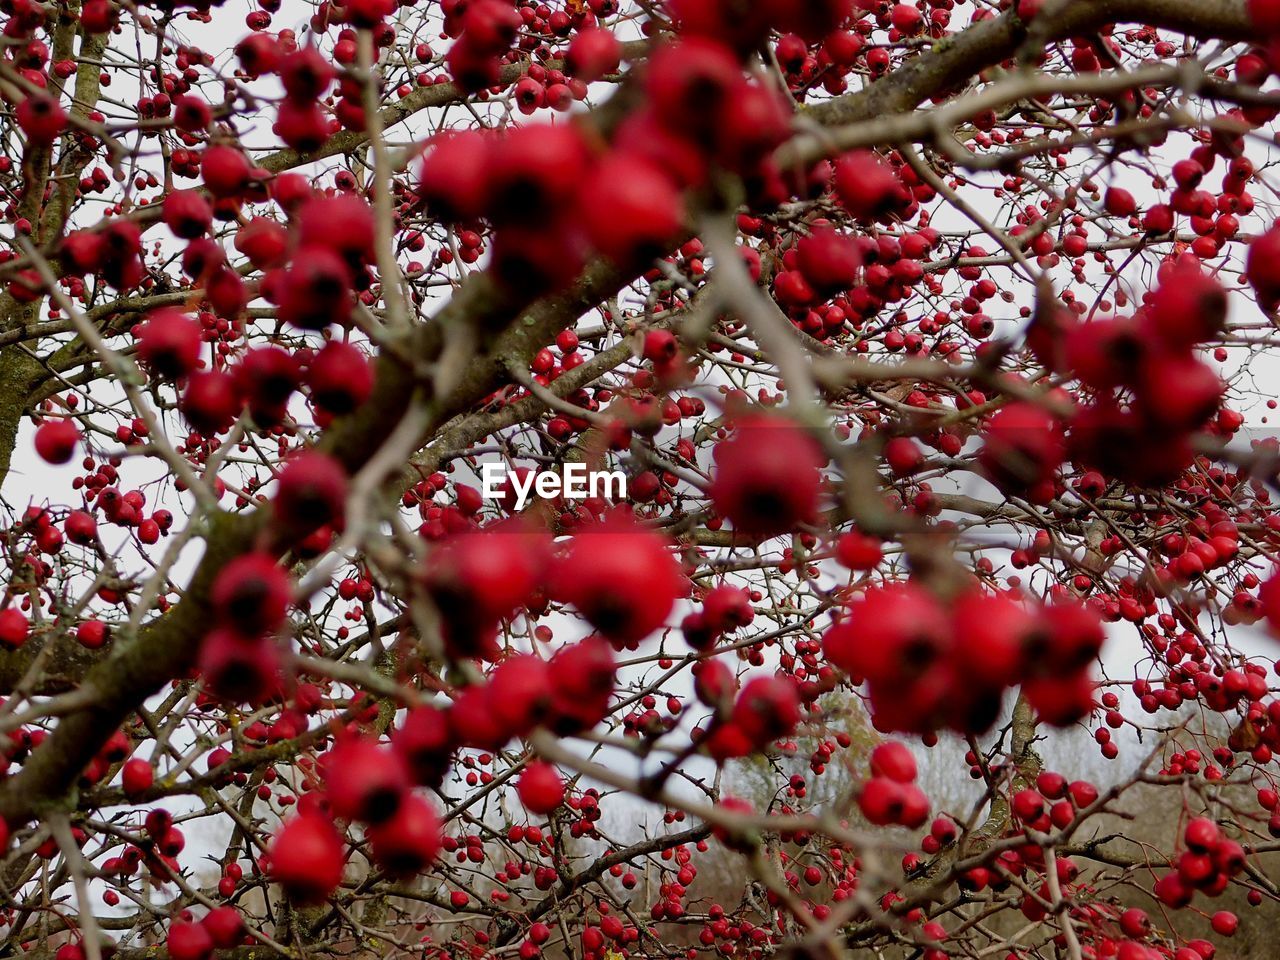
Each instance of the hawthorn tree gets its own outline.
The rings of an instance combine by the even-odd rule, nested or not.
[[[1280,710],[1268,621],[1280,628],[1278,444],[1265,436],[1280,276],[1272,163],[1279,114],[1280,0],[422,0],[259,0],[253,9],[126,0],[3,0],[0,314],[0,733],[0,904],[7,956],[148,958],[394,956],[445,958],[870,956],[1208,960],[1240,922],[1227,899],[1275,914]],[[626,490],[525,500],[518,491],[569,466],[626,475]],[[1097,749],[1113,775],[1052,768],[1042,743],[1052,727]],[[919,785],[921,760],[974,787],[973,805],[949,810]],[[1164,828],[1152,843],[1124,815],[1136,795]],[[767,788],[733,796],[735,762]]]

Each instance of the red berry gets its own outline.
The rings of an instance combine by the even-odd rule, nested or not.
[[[318,248],[328,248],[351,262],[373,259],[376,234],[374,213],[369,203],[356,194],[341,193],[331,197],[313,197],[303,204],[296,215],[298,244],[305,252],[298,255],[300,259]]]
[[[0,645],[10,649],[18,648],[26,642],[30,632],[30,623],[27,617],[19,610],[12,607],[0,609]]]
[[[275,644],[262,638],[248,637],[237,631],[222,628],[211,631],[203,640],[200,651],[199,670],[211,692],[228,702],[258,704],[276,690],[279,680],[279,653]]]
[[[1106,207],[1107,212],[1113,216],[1133,216],[1138,209],[1138,201],[1134,199],[1133,195],[1123,187],[1107,187],[1106,195],[1102,197],[1102,205]]]
[[[868,591],[863,598],[850,606],[847,617],[830,629],[824,638],[823,647],[827,659],[847,673],[863,679],[889,679],[899,675],[907,666],[907,659],[922,668],[930,659],[945,649],[949,641],[949,624],[936,601],[926,590],[910,584],[893,585]]]
[[[1226,292],[1218,281],[1197,268],[1180,267],[1174,270],[1152,293],[1147,307],[1146,324],[1150,332],[1174,348],[1187,348],[1210,339],[1220,332],[1225,324],[1228,304]]]
[[[679,231],[683,218],[683,204],[675,185],[665,173],[644,159],[629,154],[614,152],[594,166],[580,193],[580,214],[589,239],[599,252],[618,263],[627,264],[659,256]]]
[[[278,69],[281,57],[281,46],[277,38],[265,33],[252,33],[241,40],[235,47],[235,52],[242,69],[252,78],[256,78],[265,73],[274,73]]]
[[[501,0],[472,0],[466,6],[462,18],[462,29],[468,41],[479,49],[495,54],[500,54],[509,48],[514,41],[521,26],[521,18],[512,5]]]
[[[347,262],[340,254],[327,246],[305,247],[298,251],[291,266],[284,273],[279,296],[279,314],[281,319],[290,324],[307,330],[322,330],[334,324],[344,325],[349,321],[354,304],[352,271]]]
[[[883,826],[894,824],[900,821],[905,803],[906,785],[883,777],[874,777],[862,784],[857,800],[860,810],[867,821],[874,825]]]
[[[138,355],[156,375],[170,379],[180,378],[195,369],[199,362],[202,343],[200,322],[179,310],[172,308],[162,308],[152,312],[137,334]]]
[[[134,756],[123,765],[121,773],[122,779],[122,788],[126,796],[132,800],[137,798],[150,789],[153,783],[153,771],[149,761]]]
[[[82,510],[77,510],[69,513],[64,525],[67,537],[72,543],[83,545],[92,544],[97,534],[97,524],[92,515]]]
[[[517,783],[517,789],[521,802],[529,812],[541,815],[549,814],[563,803],[565,794],[565,786],[553,765],[540,761],[534,761],[526,766]]]
[[[1221,936],[1232,937],[1236,933],[1239,922],[1238,917],[1230,911],[1217,911],[1211,918],[1212,929]]]
[[[400,754],[368,737],[354,736],[341,740],[324,757],[321,766],[330,807],[336,816],[344,819],[380,823],[393,816],[406,796],[410,784],[408,772]]]
[[[243,403],[235,378],[222,370],[201,370],[192,373],[178,405],[182,413],[195,429],[206,436],[212,436],[229,428],[240,412]]]
[[[835,165],[834,189],[842,204],[854,216],[868,221],[877,219],[892,211],[905,201],[905,189],[894,171],[874,154],[865,150],[858,150],[844,155]]]
[[[210,598],[219,618],[228,626],[249,637],[275,632],[283,625],[291,599],[292,589],[291,579],[271,555],[263,553],[248,553],[233,559],[222,568],[212,586]]]
[[[349,0],[345,7],[349,23],[359,28],[371,28],[379,26],[383,20],[394,12],[395,6],[394,0]]]
[[[1202,853],[1214,850],[1222,840],[1221,832],[1216,823],[1206,817],[1196,817],[1189,821],[1184,832],[1184,838],[1189,849]]]
[[[441,546],[427,576],[427,583],[445,620],[446,640],[454,650],[468,656],[493,654],[497,649],[490,650],[491,635],[500,621],[511,616],[530,599],[538,584],[539,567],[545,556],[545,545],[541,538],[514,526],[500,526],[481,531],[464,533],[448,540]]]
[[[893,6],[890,12],[890,23],[903,35],[911,36],[921,31],[924,25],[923,14],[914,6],[903,3],[898,3]]]
[[[287,98],[280,102],[272,129],[287,146],[301,153],[308,153],[318,150],[329,137],[329,116],[314,101],[303,101]]]
[[[284,261],[290,241],[288,232],[284,226],[267,217],[255,217],[246,224],[240,227],[236,233],[234,241],[235,248],[249,258],[253,265],[259,268],[265,268],[278,265]]]
[[[872,751],[869,762],[873,776],[886,778],[901,783],[910,783],[915,781],[918,771],[916,760],[906,745],[898,741],[886,741],[877,745]]]
[[[1061,429],[1055,417],[1047,411],[1028,402],[1016,402],[1002,409],[991,418],[986,427],[978,460],[987,476],[1005,493],[1023,492],[1050,484],[1055,473],[1065,459],[1066,451]]]
[[[176,921],[171,924],[166,940],[166,946],[171,960],[208,960],[213,954],[214,944],[209,932],[200,924]]]
[[[436,785],[444,776],[454,744],[451,735],[447,715],[444,711],[432,706],[421,706],[408,711],[402,725],[394,733],[391,740],[392,748],[398,752],[407,765],[414,782],[421,785]]]
[[[239,365],[233,370],[237,392],[245,401],[254,420],[261,426],[271,426],[284,420],[288,401],[298,386],[300,380],[297,360],[294,355],[277,346],[264,346],[252,349],[245,353]]]
[[[874,569],[883,560],[883,545],[879,538],[856,531],[851,531],[840,536],[835,545],[835,557],[838,562],[850,570],[865,571]]]
[[[846,21],[853,14],[854,0],[762,0],[762,6],[779,31],[796,33],[812,42],[816,42]]]
[[[504,729],[514,736],[524,736],[550,715],[553,700],[551,668],[548,662],[534,654],[509,656],[501,662],[491,675],[486,691],[491,713]]]
[[[797,265],[807,281],[817,292],[829,294],[850,287],[855,283],[862,261],[858,246],[852,237],[827,227],[817,227],[806,237],[800,239],[796,246]]]
[[[884,448],[885,461],[895,475],[901,477],[914,473],[922,466],[924,459],[923,452],[917,443],[911,437],[894,437],[887,441]]]
[[[587,148],[582,135],[574,124],[534,125],[511,129],[503,139],[494,145],[490,159],[490,214],[496,221],[526,224],[541,224],[577,195],[588,160]]]
[[[210,107],[204,100],[192,95],[185,94],[176,98],[174,103],[173,120],[176,128],[186,132],[194,132],[206,130],[210,125],[212,118],[212,112]]]
[[[251,166],[247,157],[239,150],[233,147],[222,145],[215,145],[207,148],[202,155],[201,164],[201,172],[205,185],[214,196],[219,198],[234,197],[242,194],[250,182],[251,174]]]
[[[201,922],[213,941],[215,947],[219,949],[229,949],[239,945],[245,934],[245,926],[243,918],[239,910],[232,906],[225,906],[212,909]]]
[[[731,722],[756,749],[774,740],[792,733],[800,721],[800,702],[794,681],[787,677],[755,677],[743,686],[734,705]]]
[[[392,817],[366,830],[375,861],[390,873],[401,876],[415,874],[425,869],[438,856],[442,842],[440,820],[431,803],[417,794],[405,794]]]
[[[581,642],[560,649],[552,660],[550,673],[553,699],[553,719],[548,725],[558,732],[570,733],[593,726],[606,715],[616,681],[617,664],[609,644],[598,638],[589,637]]]
[[[190,189],[174,191],[165,198],[163,206],[163,220],[167,227],[178,237],[184,239],[193,239],[204,235],[209,231],[213,220],[213,211],[211,206],[197,190]]]
[[[19,127],[30,142],[36,145],[47,146],[53,143],[66,128],[68,119],[67,113],[53,96],[42,92],[34,92],[26,95],[16,107],[15,118]]]
[[[105,33],[114,28],[117,18],[116,13],[109,0],[86,0],[81,9],[80,22],[83,29],[88,33]]]
[[[307,45],[286,56],[281,60],[278,71],[283,87],[290,98],[297,100],[314,101],[326,92],[336,75],[335,69],[321,52],[313,46]]]
[[[269,849],[271,879],[282,886],[290,898],[302,904],[323,901],[340,883],[345,862],[343,843],[330,821],[317,814],[302,814],[286,822],[276,835]]]
[[[304,451],[292,457],[280,472],[274,504],[277,520],[291,529],[304,529],[309,531],[333,522],[343,516],[347,489],[347,476],[339,463],[328,455],[315,451]]]
[[[1269,37],[1280,33],[1280,0],[1247,0],[1246,6],[1248,14],[1254,26],[1262,35]]]
[[[635,644],[661,625],[672,610],[676,598],[684,589],[683,576],[664,539],[621,513],[614,513],[602,523],[581,532],[573,538],[566,553],[553,572],[557,595],[566,602],[572,604],[607,638],[621,644]]]
[[[1032,824],[1044,814],[1045,808],[1045,801],[1038,791],[1031,789],[1023,789],[1013,794],[1011,807],[1015,816],[1024,824]]]
[[[491,147],[487,136],[473,129],[437,137],[423,160],[418,193],[430,211],[442,219],[455,222],[473,220],[483,215],[489,205],[490,192],[488,159]]]
[[[717,40],[699,36],[689,36],[677,42],[660,46],[650,57],[647,70],[646,87],[654,114],[658,121],[676,133],[695,133],[705,136],[709,128],[707,117],[720,117],[727,111],[731,92],[738,88],[742,77],[742,71],[734,52]]]
[[[599,28],[590,28],[579,31],[571,42],[565,56],[565,73],[588,83],[594,82],[609,74],[615,73],[618,69],[621,57],[621,44],[611,31]]]
[[[1273,310],[1280,302],[1280,224],[1274,226],[1254,239],[1249,245],[1246,260],[1245,277],[1253,287],[1264,309]]]
[[[84,621],[76,627],[76,640],[87,649],[99,649],[104,646],[108,637],[108,631],[107,626],[103,621],[90,619]]]
[[[1098,798],[1099,794],[1097,788],[1087,781],[1080,780],[1071,782],[1067,787],[1072,801],[1078,810],[1092,805]]]
[[[70,461],[80,440],[80,432],[75,422],[69,419],[48,419],[37,429],[34,440],[36,452],[45,462],[57,465],[64,464]]]
[[[373,367],[361,349],[355,345],[338,341],[331,341],[312,358],[307,370],[306,380],[313,402],[321,409],[335,415],[349,413],[368,399],[373,389]]]
[[[1145,939],[1151,933],[1151,920],[1144,910],[1136,908],[1129,908],[1122,913],[1120,919],[1120,926],[1125,935],[1138,939]]]

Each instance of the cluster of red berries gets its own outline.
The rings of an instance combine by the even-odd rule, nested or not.
[[[146,273],[142,261],[142,231],[136,223],[124,217],[117,217],[98,227],[70,232],[61,240],[60,249],[62,265],[69,275],[80,277],[90,274],[100,278],[116,289],[122,291],[136,286]]]
[[[444,35],[455,38],[446,56],[447,67],[454,82],[465,91],[474,93],[499,83],[500,60],[512,46],[523,23],[520,14],[509,0],[472,0],[468,2],[445,3]]]
[[[726,43],[745,55],[757,49],[772,31],[800,36],[806,42],[817,43],[842,27],[855,11],[855,0],[761,0],[757,2],[742,0],[667,0],[665,7],[682,34],[714,38]],[[856,6],[865,11],[880,6],[859,0]]]
[[[430,802],[412,789],[411,769],[397,750],[366,735],[351,734],[342,737],[320,760],[319,768],[325,784],[324,796],[330,812],[339,819],[364,822],[374,858],[383,868],[397,875],[418,873],[439,855],[441,841],[439,817]]]
[[[23,518],[39,552],[52,555],[59,553],[66,542],[85,547],[96,542],[98,535],[98,521],[90,511],[95,503],[108,523],[133,531],[141,543],[150,545],[169,535],[174,519],[172,512],[161,507],[147,514],[147,494],[139,488],[122,492],[114,485],[119,477],[116,463],[100,463],[91,457],[85,457],[80,463],[88,474],[73,479],[73,487],[84,491],[86,508],[69,511],[59,528],[55,515],[46,509],[31,506]],[[60,464],[68,461],[81,437],[73,419],[46,420],[36,431],[35,444],[38,454],[48,462]],[[116,438],[125,443],[141,442],[149,435],[149,429],[143,420],[136,417],[130,425],[121,425],[116,432]],[[37,569],[41,580],[48,575],[34,556],[28,559]],[[118,592],[104,587],[98,594],[103,599],[114,598]],[[215,480],[215,489],[221,491],[221,482]]]
[[[340,882],[348,853],[335,820],[363,822],[372,860],[393,876],[409,876],[425,870],[438,856],[442,848],[441,821],[432,803],[414,789],[414,771],[403,752],[361,733],[347,732],[320,760],[319,769],[325,785],[324,794],[309,794],[299,806],[298,814],[279,829],[262,866],[296,903],[316,903],[330,895]]]
[[[468,531],[443,541],[424,573],[425,584],[442,616],[446,645],[451,656],[493,659],[497,656],[497,628],[502,621],[535,603],[543,607],[547,598],[574,605],[600,634],[620,649],[633,648],[665,622],[678,596],[688,593],[687,581],[665,538],[641,525],[626,511],[613,511],[598,522],[584,526],[561,551],[552,555],[548,538],[509,520]]]
[[[1174,870],[1161,876],[1154,885],[1153,892],[1160,901],[1176,909],[1189,905],[1197,890],[1211,897],[1217,897],[1225,891],[1231,879],[1246,868],[1246,854],[1240,844],[1224,836],[1216,822],[1206,817],[1195,817],[1188,821],[1183,833],[1183,838],[1186,848],[1176,861]]]
[[[904,744],[893,740],[876,745],[869,758],[871,777],[860,786],[857,796],[859,809],[868,822],[876,826],[898,825],[913,829],[922,825],[928,817],[930,804],[926,795],[915,783],[918,772],[915,758]]]
[[[339,193],[330,197],[314,197],[301,204],[297,211],[293,234],[297,239],[290,266],[270,269],[263,279],[262,294],[278,306],[281,319],[303,329],[320,330],[334,324],[349,324],[356,289],[366,289],[372,281],[367,267],[374,259],[376,232],[373,211],[365,199],[353,193]]]
[[[374,384],[373,366],[360,346],[334,339],[315,352],[305,348],[293,352],[271,344],[247,350],[233,366],[191,372],[178,404],[183,414],[200,436],[208,439],[228,429],[243,410],[247,410],[256,425],[267,430],[285,421],[290,401],[299,387],[306,385],[317,422],[324,426],[334,418],[353,411],[370,397]]]
[[[292,580],[273,556],[263,553],[249,553],[233,559],[219,573],[210,591],[210,603],[219,623],[202,641],[199,668],[209,688],[220,697],[235,703],[258,703],[277,690],[281,668],[279,635],[286,622],[292,595]]]
[[[1133,316],[1078,323],[1069,313],[1059,312],[1046,321],[1038,317],[1028,341],[1040,360],[1056,372],[1074,375],[1094,400],[1072,415],[1067,450],[1073,460],[1099,470],[1103,475],[1142,485],[1165,483],[1177,477],[1194,459],[1189,435],[1204,427],[1221,406],[1226,386],[1213,369],[1195,354],[1196,346],[1216,336],[1224,327],[1227,309],[1226,291],[1215,278],[1205,273],[1193,256],[1162,265],[1160,282]],[[1035,440],[1026,440],[1024,458],[1035,463],[1035,479],[1042,484],[1057,450],[1056,446],[1037,447]],[[1019,424],[1020,431],[1034,429],[1035,423]]]
[[[697,695],[716,711],[706,729],[699,728],[694,731],[695,739],[703,750],[718,761],[744,757],[763,750],[771,743],[794,732],[802,719],[802,689],[792,678],[784,675],[760,676],[750,679],[738,689],[736,680],[721,660],[701,661],[695,674]],[[817,688],[806,687],[803,693],[812,701],[818,693]]]
[[[374,261],[375,217],[366,199],[352,191],[340,191],[330,197],[316,194],[302,176],[286,174],[270,179],[270,195],[291,217],[287,226],[265,216],[253,217],[236,232],[235,245],[257,269],[264,271],[258,292],[277,306],[282,320],[303,329],[318,330],[348,324],[358,293],[363,297],[373,282],[368,266]],[[233,216],[248,195],[261,192],[270,175],[252,167],[245,153],[233,146],[216,143],[203,150],[200,171],[213,205],[195,190],[177,191],[165,199],[164,221],[176,235],[190,241],[182,259],[185,272],[204,284],[207,299],[219,315],[235,319],[249,300],[242,281],[226,264],[223,248],[206,237],[214,215]],[[330,83],[333,75],[318,52],[308,47],[282,58],[278,69],[290,93],[281,110],[305,96],[312,100]]]
[[[268,873],[298,902],[314,902],[328,896],[340,881],[346,853],[334,819],[363,822],[373,858],[383,869],[400,876],[422,871],[438,856],[442,846],[439,818],[429,802],[412,790],[417,785],[439,786],[454,752],[461,746],[492,750],[541,726],[563,733],[592,727],[606,714],[617,670],[610,647],[595,637],[579,643],[562,647],[550,663],[532,655],[516,655],[501,662],[486,683],[461,689],[447,709],[426,705],[412,708],[387,745],[360,733],[344,733],[318,764],[326,788],[320,798],[308,804],[278,832],[269,854]],[[564,801],[565,787],[554,767],[539,761],[528,764],[516,787],[523,803],[533,813],[548,813]]]
[[[105,520],[117,526],[136,529],[139,540],[146,544],[154,544],[163,536],[167,536],[173,524],[173,514],[167,509],[157,509],[149,517],[145,515],[146,493],[138,488],[121,493],[117,487],[105,486],[89,489],[90,498],[95,500]],[[91,542],[96,529],[92,516],[83,511],[73,511],[68,517],[65,526],[68,539],[77,544]],[[95,476],[95,481],[102,477],[108,465],[104,465]]]
[[[617,667],[611,647],[598,638],[591,636],[578,643],[562,646],[549,661],[530,654],[510,656],[497,665],[487,682],[460,688],[446,710],[426,705],[412,710],[393,741],[424,783],[443,776],[451,753],[460,746],[492,751],[541,727],[565,736],[591,728],[607,714],[614,688]]]
[[[967,733],[982,732],[997,718],[1004,690],[1018,684],[1045,721],[1058,724],[1070,723],[1092,710],[1094,686],[1088,671],[1105,641],[1100,618],[1091,608],[1071,602],[1031,607],[1006,595],[970,589],[946,603],[918,583],[902,582],[869,588],[828,631],[822,642],[826,659],[849,675],[855,683],[866,682],[876,728],[926,734],[944,727]]]
[[[856,330],[890,304],[907,300],[919,285],[930,282],[924,268],[928,253],[938,244],[941,235],[923,222],[921,228],[911,233],[847,235],[820,218],[810,224],[808,233],[783,250],[773,282],[774,299],[786,310],[795,326],[821,341],[841,335],[850,325]],[[891,220],[900,223],[914,215],[913,206],[926,198],[927,185],[909,185],[904,181],[910,169],[900,170],[868,151],[853,151],[815,175],[815,192],[829,184],[841,206],[865,225]],[[884,345],[892,350],[918,351],[924,345],[919,333],[886,332]],[[978,312],[978,299],[973,298],[973,316],[965,323],[971,335],[983,335],[977,324],[991,321]],[[934,330],[927,317],[920,330]],[[952,348],[941,342],[944,352]]]
[[[271,72],[278,74],[286,94],[278,106],[274,130],[284,143],[301,152],[309,152],[321,146],[330,133],[329,122],[317,101],[328,89],[335,76],[334,68],[317,49],[306,46],[282,57]],[[354,104],[358,111],[361,130],[365,127],[361,85],[353,80],[344,79],[343,97],[340,103]],[[335,111],[340,118],[353,110],[339,106]]]
[[[134,876],[144,868],[153,875],[165,875],[171,870],[176,872],[180,869],[177,857],[185,848],[185,837],[181,830],[175,825],[173,815],[160,807],[147,811],[143,824],[143,836],[127,844],[121,852],[105,859],[102,864],[103,873],[120,877]],[[120,757],[118,753],[104,762],[104,767],[119,762]]]
[[[620,151],[599,156],[575,122],[514,128],[500,138],[470,131],[439,136],[423,161],[419,194],[431,212],[444,219],[467,224],[486,219],[494,225],[493,253],[497,272],[513,289],[552,290],[562,286],[578,274],[589,248],[629,264],[661,253],[680,228],[684,208],[678,191],[658,169]]]
[[[658,48],[648,64],[645,85],[649,106],[625,120],[609,149],[602,149],[574,123],[516,128],[500,139],[472,131],[439,136],[424,159],[418,193],[429,210],[443,219],[467,224],[487,219],[495,227],[494,256],[496,271],[515,289],[556,290],[576,276],[589,249],[628,267],[662,254],[680,230],[684,216],[682,191],[707,184],[713,165],[744,173],[758,168],[789,131],[788,109],[776,91],[746,77],[738,53],[719,42],[698,35]],[[519,24],[519,15],[500,0],[468,5],[460,40],[450,49],[450,58],[480,67],[486,86],[497,66],[493,45],[506,46]],[[594,73],[614,67],[617,50],[589,33],[570,49],[578,69]]]
[[[210,960],[215,950],[228,949],[253,941],[248,937],[243,918],[239,911],[233,906],[214,907],[197,922],[189,918],[172,921],[166,938],[165,945],[171,960]]]
[[[681,624],[681,629],[687,643],[696,650],[703,651],[710,650],[723,635],[737,630],[750,624],[755,616],[748,591],[728,584],[721,584],[706,592],[701,598],[701,608],[686,615]]]

